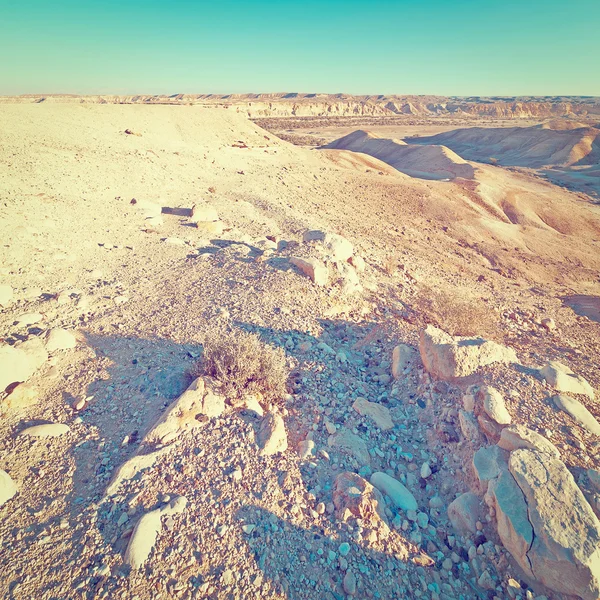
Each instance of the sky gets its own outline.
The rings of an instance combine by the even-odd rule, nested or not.
[[[600,0],[426,0],[297,0],[293,2],[269,0],[0,0],[0,96],[26,93],[133,94],[303,92],[375,94],[502,95],[600,95]]]

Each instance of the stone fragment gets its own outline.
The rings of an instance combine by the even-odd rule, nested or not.
[[[576,399],[563,394],[554,396],[552,400],[558,409],[562,410],[571,416],[576,422],[590,433],[597,436],[600,436],[600,424],[596,419],[584,405]]]
[[[374,472],[370,479],[371,484],[385,494],[391,499],[395,506],[404,510],[417,510],[418,506],[414,496],[401,482],[385,473],[381,472]]]
[[[355,255],[350,257],[349,261],[354,267],[358,273],[361,273],[365,271],[366,267],[366,263],[364,259],[359,255]]]
[[[510,363],[517,362],[517,357],[514,350],[490,341],[479,338],[453,337],[434,326],[430,325],[421,331],[419,347],[422,361],[427,371],[440,379],[450,381],[470,375],[482,367],[496,363]]]
[[[49,352],[53,352],[57,350],[61,350],[74,348],[77,342],[76,338],[71,332],[61,328],[54,328],[48,332],[46,340],[46,350]]]
[[[338,448],[344,452],[354,457],[361,466],[370,465],[370,457],[366,443],[363,439],[344,428],[343,428],[328,437],[328,443],[329,447]]]
[[[482,402],[483,408],[486,413],[492,420],[500,425],[509,425],[512,421],[511,416],[506,408],[504,400],[499,391],[490,386],[484,386],[478,391],[479,400]]]
[[[349,472],[343,472],[336,477],[333,488],[333,501],[337,518],[341,521],[345,521],[351,517],[362,519],[367,527],[374,529],[382,528],[385,530],[389,530],[385,513],[385,506],[383,498],[379,490],[359,475]]]
[[[591,385],[581,376],[575,373],[567,366],[557,361],[549,361],[539,372],[542,378],[551,386],[560,392],[579,394],[586,395],[592,399],[594,398],[594,391]]]
[[[10,500],[11,498],[15,496],[18,490],[16,484],[7,472],[3,470],[0,470],[0,507]]]
[[[306,242],[316,241],[321,242],[333,261],[339,261],[344,262],[349,260],[354,255],[354,249],[352,244],[347,239],[340,235],[336,234],[328,233],[318,230],[312,230],[304,232],[303,241]]]
[[[370,402],[364,398],[360,397],[355,400],[352,406],[355,411],[362,416],[366,416],[372,419],[381,430],[388,430],[393,428],[394,424],[391,418],[390,412],[388,408],[378,403]]]
[[[283,452],[288,448],[287,434],[283,418],[279,414],[269,413],[262,419],[258,434],[258,443],[260,450],[259,455],[264,456],[271,455]]]
[[[459,409],[459,423],[462,434],[466,440],[470,442],[473,446],[478,447],[483,443],[482,435],[477,422],[473,414]]]
[[[485,414],[481,414],[477,416],[477,422],[479,426],[481,432],[483,432],[490,442],[494,443],[498,442],[500,437],[502,428],[496,422],[491,419]]]
[[[303,460],[314,456],[315,452],[315,442],[312,440],[301,440],[298,444],[297,450],[299,457]]]
[[[207,203],[203,203],[201,204],[196,204],[192,206],[191,213],[189,220],[191,223],[206,222],[213,222],[219,220],[219,216],[215,208],[211,205]]]
[[[19,434],[20,436],[37,437],[58,437],[70,431],[69,425],[57,423],[48,423],[29,427],[23,430]]]
[[[508,459],[509,453],[496,445],[492,445],[487,447],[483,447],[476,451],[473,457],[473,463],[474,471],[480,483],[487,485],[487,482],[499,476],[501,471],[508,468]]]
[[[477,521],[483,520],[485,516],[484,508],[478,496],[471,492],[468,492],[461,495],[452,502],[448,508],[448,516],[451,523],[455,530],[462,535],[473,534],[477,533]]]
[[[403,376],[405,370],[415,362],[417,354],[414,348],[404,344],[400,344],[394,348],[392,356],[392,364],[391,368],[393,379],[397,379]]]
[[[305,258],[291,257],[289,260],[291,264],[297,267],[301,272],[312,280],[316,284],[320,286],[326,286],[329,280],[329,271],[325,264],[318,260],[313,258]]]
[[[350,596],[355,596],[357,589],[357,585],[356,578],[354,574],[351,570],[348,570],[345,575],[343,579],[343,588],[346,594]]]
[[[146,562],[150,555],[162,528],[161,517],[182,513],[188,503],[185,497],[179,496],[163,507],[150,511],[141,517],[134,529],[124,555],[124,563],[130,566],[134,569],[138,569]]]
[[[219,394],[219,384],[214,379],[207,377],[198,377],[190,385],[183,394],[168,407],[166,411],[162,414],[146,435],[144,441],[148,443],[170,443],[184,431],[193,429],[201,425],[206,419],[220,416],[225,408],[225,398]]]
[[[524,448],[527,449],[537,450],[558,458],[560,454],[557,448],[547,439],[536,432],[520,424],[518,425],[513,425],[502,430],[498,446],[505,450],[511,451]]]
[[[32,313],[26,313],[19,316],[16,320],[17,325],[22,326],[27,326],[35,324],[39,322],[43,319],[43,315],[39,313],[36,312]]]

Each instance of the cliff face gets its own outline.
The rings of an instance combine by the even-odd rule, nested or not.
[[[323,94],[273,93],[269,94],[246,94],[226,95],[204,94],[146,95],[117,96],[113,95],[78,96],[74,95],[28,95],[0,98],[1,103],[38,103],[42,102],[112,104],[196,104],[231,108],[252,118],[265,117],[389,116],[398,115],[428,116],[439,115],[485,116],[501,118],[532,118],[561,117],[575,115],[600,114],[600,98],[569,97],[485,98],[480,97],[462,98],[450,98],[438,96],[355,96],[343,94]]]

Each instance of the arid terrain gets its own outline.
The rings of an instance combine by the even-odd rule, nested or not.
[[[19,599],[320,599],[370,598],[592,600],[600,597],[600,411],[595,399],[600,386],[600,308],[599,103],[597,98],[524,98],[360,97],[307,95],[179,96],[0,98],[0,597]],[[238,378],[253,367],[269,377]]]

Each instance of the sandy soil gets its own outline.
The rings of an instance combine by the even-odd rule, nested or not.
[[[0,595],[7,598],[245,598],[340,599],[346,595],[354,576],[357,598],[525,598],[527,583],[486,520],[477,536],[457,537],[448,523],[447,506],[472,478],[468,444],[457,436],[457,408],[468,383],[491,383],[502,392],[513,418],[551,436],[574,475],[600,465],[596,438],[549,405],[550,390],[532,373],[548,359],[559,359],[599,389],[600,323],[568,307],[574,296],[584,296],[589,307],[600,294],[600,210],[587,199],[529,175],[478,164],[476,180],[431,181],[410,177],[367,155],[335,150],[310,150],[284,142],[232,111],[188,106],[54,104],[0,105],[0,274],[15,296],[0,312],[0,338],[9,344],[44,336],[58,326],[76,333],[77,347],[54,351],[31,380],[37,400],[25,409],[8,409],[4,392],[0,437],[0,465],[18,485],[18,494],[0,508]],[[228,402],[224,414],[187,433],[153,465],[120,485],[117,493],[105,498],[106,487],[117,468],[136,452],[142,435],[188,384],[207,332],[223,327],[257,332],[265,342],[284,348],[292,374],[281,411],[288,434],[289,450],[273,456],[260,456],[255,441],[258,419]],[[419,331],[428,318],[420,299],[424,287],[465,294],[485,313],[497,340],[514,347],[523,366],[485,369],[472,381],[453,385],[432,381],[418,363],[394,383],[389,377],[392,348],[402,342],[416,347]],[[341,521],[333,511],[332,486],[338,472],[388,470],[404,481],[418,500],[421,526],[406,512],[385,507],[393,531],[385,539],[365,523]],[[311,228],[345,235],[366,262],[361,291],[346,297],[337,286],[320,288],[290,265],[289,258],[310,252],[301,235]],[[189,500],[185,512],[167,517],[148,561],[140,570],[129,570],[122,556],[140,516],[180,494]],[[367,444],[370,466],[328,444],[330,426],[352,431]],[[358,395],[387,406],[395,428],[384,432],[351,407]],[[190,226],[191,206],[209,202],[217,211],[225,229],[220,235]],[[26,426],[45,422],[66,423],[70,431],[58,438],[34,438],[18,435]],[[313,439],[317,453],[301,459],[297,443]],[[418,477],[424,461],[435,471],[428,479]],[[551,316],[558,328],[549,332],[540,321]],[[151,207],[159,207],[160,219],[145,219]],[[484,571],[491,577],[494,590],[482,587]],[[560,597],[535,586],[536,594]],[[600,417],[597,406],[587,401],[588,409]]]

